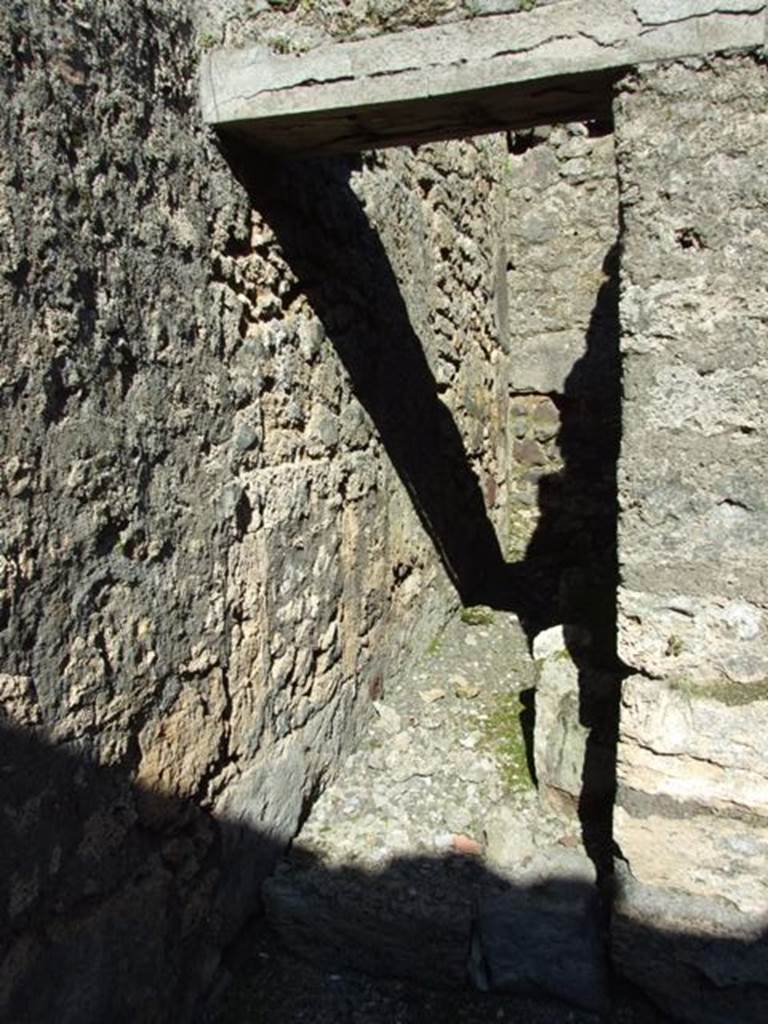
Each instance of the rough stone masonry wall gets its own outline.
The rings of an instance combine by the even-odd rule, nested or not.
[[[620,423],[617,285],[618,196],[613,139],[607,125],[593,123],[544,127],[511,136],[507,172],[507,266],[510,362],[509,559],[527,563],[535,599],[531,611],[541,626],[562,622],[595,626],[596,610],[615,601],[615,554],[616,468]]]
[[[505,495],[504,405],[494,317],[499,262],[492,218],[500,181],[494,142],[438,147],[424,155],[393,154],[353,172],[336,163],[318,174],[314,280],[306,280],[309,255],[291,230],[302,207],[299,171],[278,203],[263,182],[274,177],[255,161],[247,170],[254,205],[195,117],[197,43],[206,28],[182,2],[19,2],[0,13],[3,153],[0,245],[2,329],[2,523],[0,527],[1,873],[6,897],[0,911],[0,1015],[29,1022],[185,1019],[217,966],[219,949],[257,902],[258,884],[317,788],[355,738],[386,673],[395,669],[404,648],[424,643],[456,597],[443,568],[461,555],[434,508],[435,495],[457,498],[456,525],[469,507],[487,537],[489,521],[477,512],[480,492],[496,522]],[[426,423],[434,466],[455,470],[413,481],[396,407],[382,420],[397,386],[398,352],[417,374],[419,406],[405,405],[407,425]],[[368,293],[341,307],[332,238],[344,240],[348,213],[370,227],[344,257]],[[397,472],[379,439],[383,427],[400,460]],[[399,394],[412,398],[413,378],[405,375]],[[406,304],[390,301],[401,284]]]
[[[510,352],[509,557],[521,579],[519,612],[530,637],[555,624],[563,624],[567,647],[537,661],[538,679],[535,701],[535,755],[538,792],[542,803],[578,826],[588,852],[601,876],[609,875],[617,709],[621,673],[615,650],[616,558],[616,474],[621,422],[618,299],[618,189],[613,138],[609,124],[595,122],[538,128],[511,136],[507,175],[507,243]],[[552,632],[533,644],[536,659]]]
[[[766,438],[768,199],[765,170],[768,153],[768,70],[756,57],[736,57],[651,69],[624,82],[616,110],[623,235],[621,310],[624,366],[624,432],[620,471],[620,533],[619,650],[636,672],[624,685],[618,756],[619,785],[615,823],[623,883],[613,929],[615,957],[621,969],[654,993],[661,1004],[687,1019],[709,1022],[764,1020],[768,971],[768,727]]]

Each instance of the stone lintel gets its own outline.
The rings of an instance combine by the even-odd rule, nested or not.
[[[215,50],[205,56],[201,70],[201,100],[204,122],[244,137],[263,151],[304,153],[343,152],[407,143],[417,143],[543,123],[604,116],[610,108],[611,83],[627,68],[652,61],[700,56],[731,50],[760,50],[764,44],[766,0],[604,0],[599,4],[577,0],[563,1],[527,11],[472,19],[363,40],[330,44],[304,54],[274,54],[262,45],[240,50]]]

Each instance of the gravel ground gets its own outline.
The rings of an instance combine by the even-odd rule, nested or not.
[[[365,740],[316,803],[292,849],[265,890],[269,921],[256,923],[240,939],[230,961],[231,983],[211,1019],[216,1024],[443,1024],[488,1024],[499,1021],[539,1024],[594,1024],[598,1016],[543,996],[489,995],[470,987],[467,978],[471,934],[478,901],[515,885],[534,886],[561,857],[580,856],[579,822],[560,819],[540,808],[531,776],[531,693],[534,669],[521,628],[513,614],[479,612],[454,619],[404,674],[388,683]],[[609,1019],[617,1024],[650,1024],[665,1019],[626,987],[616,987]]]
[[[295,845],[315,854],[327,864],[359,864],[376,871],[397,856],[441,855],[454,848],[457,834],[482,842],[489,817],[505,796],[513,800],[522,813],[530,811],[526,829],[533,828],[536,805],[521,717],[527,711],[520,696],[533,688],[533,668],[522,632],[514,615],[488,612],[476,626],[454,619],[410,670],[391,682],[377,708],[369,733],[359,750],[347,760],[337,782],[319,798]]]

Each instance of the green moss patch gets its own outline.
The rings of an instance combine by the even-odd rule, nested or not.
[[[668,685],[671,690],[685,693],[693,697],[701,697],[715,700],[727,706],[743,706],[759,701],[768,701],[768,680],[753,684],[740,684],[717,680],[709,682],[700,682],[680,677],[669,678]]]
[[[526,730],[525,723],[529,709],[524,706],[519,691],[498,696],[489,710],[489,714],[484,726],[484,733],[488,748],[495,757],[505,784],[509,791],[519,791],[531,788],[535,785],[531,770],[528,745],[532,743],[532,729]]]
[[[465,624],[472,626],[488,626],[493,624],[494,620],[494,613],[490,607],[482,605],[463,607],[460,614],[461,621]]]

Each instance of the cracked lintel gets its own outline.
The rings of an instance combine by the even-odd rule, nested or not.
[[[766,1],[760,0],[604,0],[598,5],[580,0],[566,0],[529,11],[473,19],[363,40],[326,45],[303,55],[270,53],[265,47],[214,51],[204,58],[201,73],[201,101],[205,122],[242,136],[264,150],[292,152],[342,152],[411,142],[415,143],[574,118],[603,115],[609,105],[612,82],[628,68],[643,63],[736,50],[759,50],[764,46]]]
[[[671,4],[670,0],[633,0],[633,12],[644,26],[655,26],[671,24],[692,19],[714,15],[758,15],[766,9],[765,0],[675,0]]]

